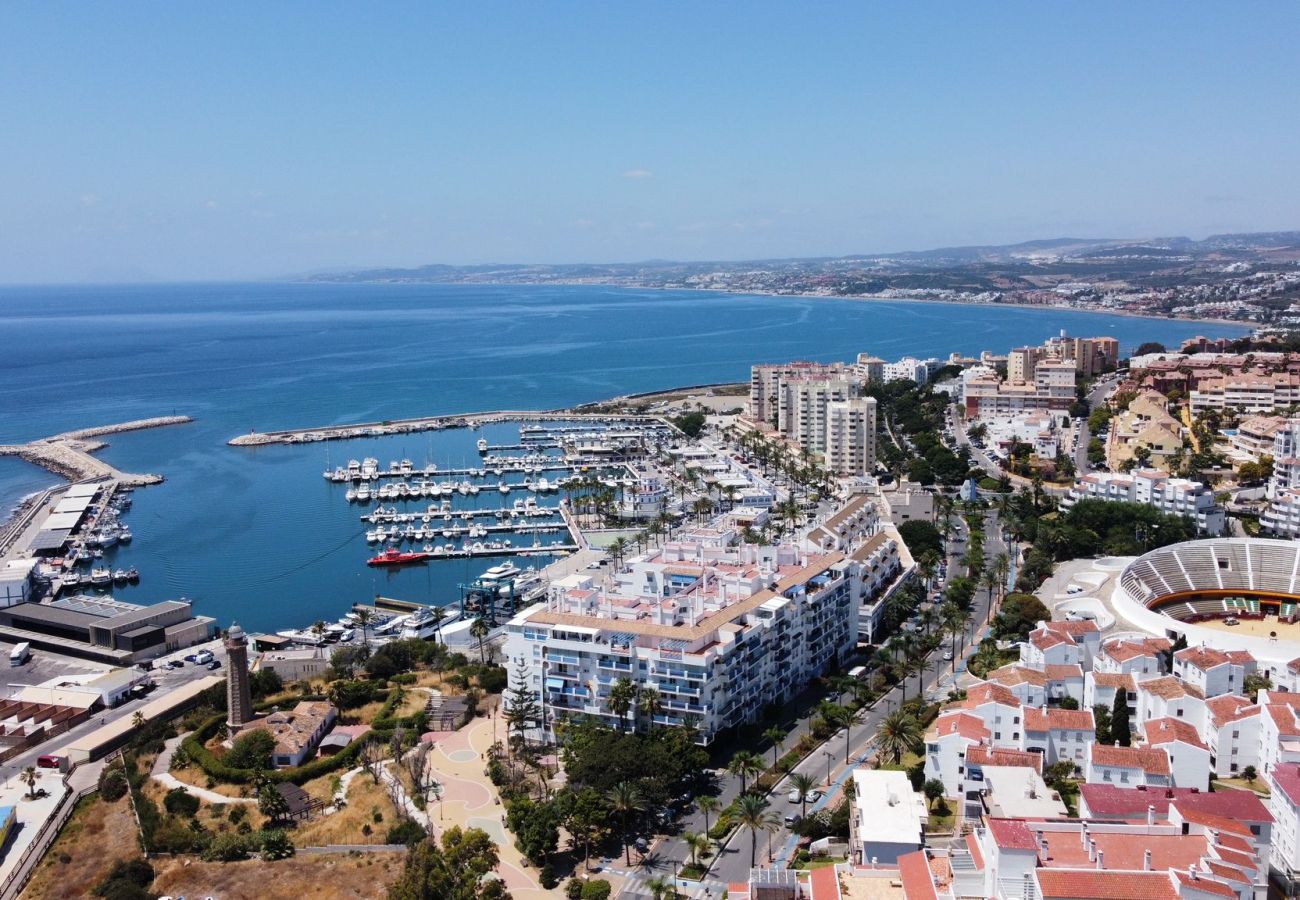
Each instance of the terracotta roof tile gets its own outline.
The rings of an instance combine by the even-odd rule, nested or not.
[[[1007,748],[978,745],[968,748],[966,756],[966,765],[1030,767],[1041,774],[1044,754]]]
[[[1137,689],[1165,699],[1175,699],[1187,696],[1202,698],[1203,696],[1199,690],[1171,675],[1138,682]]]
[[[972,709],[989,702],[996,702],[1008,706],[1017,707],[1021,705],[1020,700],[1004,685],[988,682],[984,682],[973,686],[968,689],[966,698],[962,704],[964,708]]]
[[[1083,675],[1082,668],[1077,664],[1072,664],[1068,665],[1049,665],[1045,666],[1044,671],[1049,680],[1057,680],[1082,679]]]
[[[1237,695],[1220,695],[1205,702],[1210,714],[1211,720],[1215,727],[1221,727],[1226,724],[1257,715],[1260,710],[1259,706],[1252,704],[1247,698]]]
[[[1294,763],[1277,763],[1269,773],[1275,786],[1281,789],[1293,805],[1300,806],[1300,764]]]
[[[1167,752],[1160,747],[1123,747],[1092,743],[1089,748],[1093,766],[1139,769],[1150,775],[1166,776],[1170,775],[1170,764]]]
[[[933,877],[926,852],[922,850],[905,854],[898,857],[898,866],[905,895],[909,900],[937,900],[938,895],[934,886]]]
[[[957,734],[973,741],[980,741],[988,739],[991,734],[980,717],[963,711],[950,711],[942,714],[937,718],[931,730],[927,735],[927,739],[942,737]]]
[[[1196,728],[1189,723],[1181,720],[1169,717],[1148,720],[1144,726],[1144,732],[1146,743],[1150,745],[1157,745],[1169,742],[1178,741],[1209,750],[1202,740]]]
[[[1194,889],[1234,899],[1238,897],[1238,893],[1226,885],[1206,878],[1189,876],[1186,872],[1175,872],[1174,874],[1180,883]]]
[[[1111,689],[1124,689],[1131,691],[1136,691],[1136,682],[1131,674],[1124,674],[1100,672],[1093,671],[1092,675],[1094,686]]]
[[[1199,792],[1179,795],[1172,800],[1180,812],[1191,809],[1196,809],[1208,813],[1246,822],[1269,822],[1274,821],[1266,806],[1253,791],[1227,789],[1210,792]]]
[[[988,822],[988,828],[998,848],[1016,850],[1038,850],[1038,843],[1031,831],[1024,821],[1016,819],[1008,819],[990,818]]]
[[[1048,677],[1045,672],[1025,666],[1011,664],[999,668],[989,673],[986,680],[1007,686],[1027,683],[1042,687],[1046,686]]]
[[[1024,720],[1026,731],[1038,732],[1052,730],[1095,731],[1095,724],[1092,710],[1069,710],[1055,707],[1043,708],[1025,708]]]
[[[1177,900],[1178,893],[1167,873],[1151,872],[1114,872],[1091,870],[1039,869],[1036,873],[1043,900]]]

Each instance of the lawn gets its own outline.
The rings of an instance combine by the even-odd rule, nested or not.
[[[1222,778],[1214,779],[1213,784],[1215,788],[1250,790],[1267,799],[1270,795],[1270,790],[1266,782],[1262,778],[1257,778],[1252,782],[1247,782],[1245,778],[1236,777],[1232,778]]]

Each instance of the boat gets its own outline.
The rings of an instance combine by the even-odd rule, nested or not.
[[[132,533],[128,528],[122,527],[118,533],[118,539],[120,543],[125,544],[130,543],[134,537]]]
[[[392,567],[420,563],[428,559],[430,554],[418,551],[412,552],[406,552],[394,547],[386,550],[382,553],[367,560],[367,565],[373,567]]]
[[[501,494],[508,494],[510,490],[510,485],[503,481],[498,482],[498,489]]]
[[[480,454],[486,454],[488,449],[488,441],[484,438],[480,438],[477,442],[477,449]]]
[[[413,470],[413,462],[409,459],[401,459],[398,469],[402,475],[410,475]]]
[[[129,579],[127,570],[118,568],[113,574],[113,582],[118,585],[123,585],[127,584]]]
[[[90,583],[95,586],[107,586],[112,582],[113,574],[111,570],[107,567],[96,567],[91,570]]]
[[[514,563],[507,562],[487,569],[480,577],[479,580],[487,583],[492,583],[514,578],[521,571]]]
[[[138,583],[140,579],[140,573],[136,567],[133,566],[127,569],[127,578],[130,583]]]

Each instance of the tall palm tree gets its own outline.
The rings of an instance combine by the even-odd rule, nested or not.
[[[372,614],[370,610],[366,608],[362,608],[355,611],[355,616],[357,621],[361,628],[363,637],[362,645],[368,647],[368,626],[372,618]]]
[[[704,816],[705,822],[705,826],[704,833],[707,835],[710,830],[709,819],[710,814],[718,812],[721,808],[721,803],[716,797],[709,795],[705,795],[696,798],[696,806]]]
[[[664,900],[671,895],[676,896],[675,884],[669,881],[662,876],[657,876],[646,881],[646,887],[651,893],[653,900]]]
[[[940,609],[940,614],[943,630],[950,636],[953,656],[953,670],[955,671],[956,662],[960,653],[957,645],[959,637],[964,639],[967,617],[965,611],[953,602],[947,602]]]
[[[777,766],[780,751],[786,735],[784,730],[777,726],[771,726],[763,733],[763,737],[772,744],[773,758],[773,769]]]
[[[772,814],[768,812],[769,803],[765,798],[747,794],[740,797],[737,804],[736,822],[739,827],[749,829],[751,837],[751,869],[756,865],[757,840],[759,831],[773,831],[779,827],[779,820]]]
[[[322,620],[318,620],[312,624],[310,629],[315,638],[316,655],[320,655],[322,644],[323,646],[323,636],[326,629],[326,623]]]
[[[447,613],[443,607],[433,607],[431,611],[431,617],[435,627],[435,643],[441,643],[441,624],[446,617]]]
[[[727,772],[733,776],[739,776],[742,781],[742,795],[747,791],[749,778],[762,772],[763,766],[760,758],[751,751],[743,750],[736,753],[732,758],[727,767]]]
[[[644,810],[644,800],[638,787],[633,783],[624,781],[616,784],[610,789],[607,797],[611,810],[621,818],[622,832],[621,836],[625,849],[625,863],[630,866],[630,818]]]
[[[35,799],[36,795],[35,790],[35,786],[40,776],[37,770],[34,766],[27,766],[21,771],[20,780],[28,786],[29,794],[29,799]]]
[[[616,568],[620,566],[629,544],[626,538],[619,536],[610,543],[608,550],[613,559]]]
[[[483,617],[478,617],[470,627],[469,632],[470,636],[477,640],[481,659],[481,664],[485,665],[486,663],[484,644],[486,638],[490,633],[490,627],[487,622]]]
[[[654,725],[654,719],[662,710],[662,701],[659,691],[653,687],[643,687],[638,690],[636,704],[638,713],[647,721],[647,730],[652,729]]]
[[[819,783],[817,778],[812,774],[796,772],[790,776],[790,782],[793,789],[798,792],[799,800],[801,804],[801,817],[806,819],[806,809],[807,799]]]
[[[908,711],[900,709],[888,713],[877,726],[876,735],[877,746],[881,754],[892,759],[893,763],[898,763],[902,757],[922,736],[920,724]]]
[[[619,719],[621,725],[625,725],[625,718],[635,702],[637,693],[635,684],[629,679],[625,677],[618,679],[611,688],[607,700],[608,709]]]

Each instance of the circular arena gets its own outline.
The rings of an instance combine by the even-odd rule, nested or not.
[[[1160,548],[1135,559],[1123,569],[1111,599],[1116,614],[1150,633],[1172,636],[1182,632],[1190,645],[1204,644],[1227,650],[1246,649],[1258,658],[1286,662],[1300,657],[1300,542],[1245,538],[1221,538],[1184,542]]]

